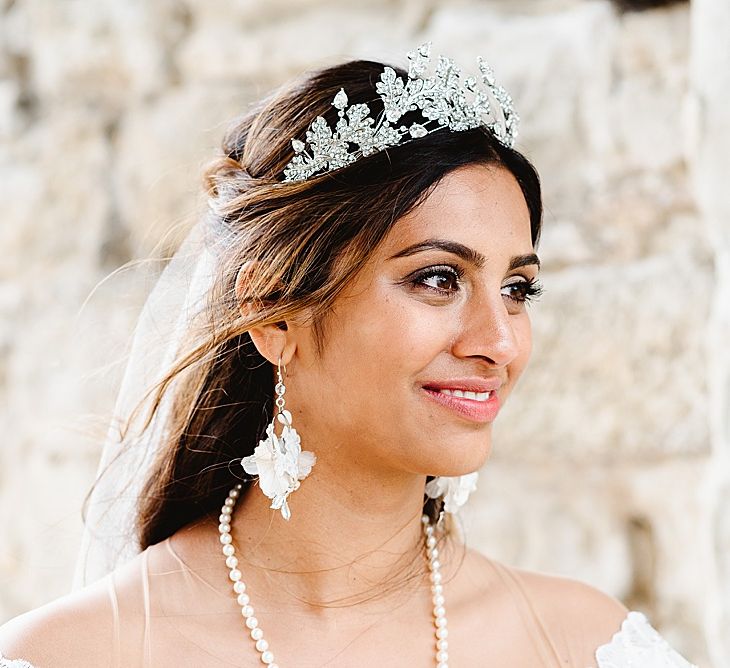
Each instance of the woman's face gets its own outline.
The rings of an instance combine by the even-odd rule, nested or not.
[[[396,223],[368,263],[338,299],[327,320],[323,354],[318,357],[311,331],[297,343],[296,354],[288,365],[287,402],[305,449],[313,450],[321,461],[421,474],[458,475],[478,469],[490,452],[492,423],[527,364],[531,349],[531,327],[525,299],[540,268],[532,246],[529,212],[519,185],[507,169],[470,165],[448,174],[421,205]],[[476,392],[461,398],[454,393],[460,390]]]

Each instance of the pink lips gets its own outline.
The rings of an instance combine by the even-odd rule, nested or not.
[[[445,381],[434,381],[425,384],[421,387],[430,399],[472,421],[481,422],[488,422],[494,420],[500,409],[500,402],[496,392],[503,382],[497,378],[464,378]],[[478,392],[490,392],[489,398],[485,401],[453,396],[439,392],[439,389],[445,389]]]

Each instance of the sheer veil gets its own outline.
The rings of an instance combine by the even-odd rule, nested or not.
[[[76,563],[73,584],[74,590],[102,577],[140,552],[134,529],[137,502],[148,473],[162,443],[171,406],[171,392],[166,392],[149,425],[143,429],[143,423],[153,404],[154,392],[150,392],[165,375],[175,358],[195,343],[192,325],[204,309],[213,279],[216,263],[203,215],[192,228],[161,274],[145,302],[132,335],[130,351],[115,404],[112,419],[106,434],[94,488],[89,496],[81,544]],[[141,401],[124,437],[120,428]]]

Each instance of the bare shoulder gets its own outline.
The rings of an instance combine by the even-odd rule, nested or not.
[[[628,609],[618,599],[588,583],[573,578],[513,567],[508,567],[523,585],[531,600],[540,605],[546,616],[559,614],[562,620],[569,620],[572,624],[588,628],[592,626],[598,627],[599,633],[606,629],[613,633],[620,625],[628,613]]]
[[[107,666],[113,631],[111,621],[113,614],[111,601],[107,591],[106,578],[75,592],[63,596],[40,607],[15,617],[0,627],[0,656],[7,660],[11,668],[26,668],[24,662],[28,662],[32,667],[77,668],[82,665]]]
[[[573,578],[515,567],[487,557],[474,550],[468,550],[464,564],[472,574],[472,582],[476,576],[489,583],[494,595],[504,605],[507,598],[523,609],[525,617],[534,619],[560,654],[584,665],[593,665],[595,649],[610,641],[614,634],[619,630],[629,611],[618,599],[585,582]]]

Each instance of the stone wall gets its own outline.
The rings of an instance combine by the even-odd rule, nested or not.
[[[729,665],[730,563],[727,556],[729,491],[728,355],[719,353],[729,330],[730,237],[721,159],[730,153],[728,54],[729,15],[725,0],[703,0],[624,14],[607,0],[464,0],[460,2],[283,0],[130,1],[4,0],[0,20],[0,182],[4,191],[0,203],[0,405],[0,621],[67,591],[81,527],[79,506],[96,470],[102,417],[113,399],[119,367],[98,373],[99,362],[119,355],[149,284],[127,271],[100,285],[79,316],[81,305],[100,280],[124,262],[145,255],[172,226],[189,224],[200,210],[199,173],[219,142],[227,121],[268,90],[300,70],[356,56],[402,62],[405,50],[426,39],[465,65],[483,53],[514,98],[522,119],[519,147],[534,161],[544,179],[546,215],[541,251],[545,295],[532,308],[535,342],[532,364],[496,426],[494,454],[482,474],[477,497],[465,519],[471,543],[510,563],[584,579],[644,611],[678,649],[705,667]]]

